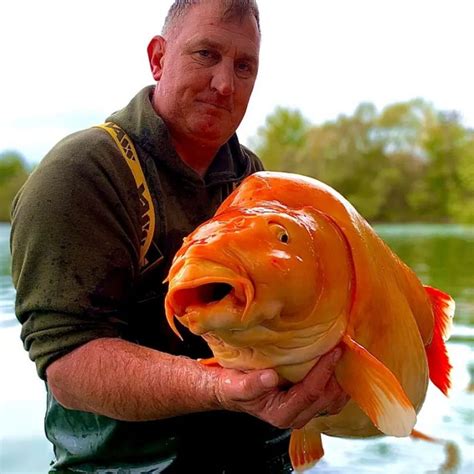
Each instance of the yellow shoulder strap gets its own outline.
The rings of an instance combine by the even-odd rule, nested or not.
[[[155,215],[154,208],[150,192],[136,151],[132,141],[124,131],[117,125],[111,122],[95,126],[101,128],[108,132],[115,142],[130,170],[135,181],[138,193],[140,198],[141,208],[142,235],[140,243],[140,267],[144,267],[147,263],[146,256],[153,239],[155,228]]]

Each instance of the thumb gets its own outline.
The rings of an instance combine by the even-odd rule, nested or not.
[[[275,370],[264,370],[263,371],[259,371],[258,375],[261,386],[267,389],[274,388],[278,386],[279,381],[279,377]]]
[[[278,386],[279,380],[278,374],[274,370],[268,369],[266,370],[258,370],[249,372],[244,375],[240,385],[242,390],[241,396],[244,399],[250,400],[258,397],[270,391]]]
[[[254,400],[266,394],[278,386],[279,380],[278,374],[272,369],[257,370],[244,373],[242,372],[237,374],[233,372],[220,378],[220,382],[218,388],[217,397],[223,407],[235,409],[235,404],[239,405],[240,403]]]

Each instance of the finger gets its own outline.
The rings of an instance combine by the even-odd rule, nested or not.
[[[331,377],[332,376],[337,363],[342,355],[342,350],[338,347],[323,355],[317,363],[311,370],[302,382],[304,386],[305,385],[317,386],[321,388],[325,387]]]
[[[350,398],[347,394],[343,392],[336,398],[328,408],[327,412],[328,411],[330,415],[335,415],[341,412],[344,408],[350,399]]]
[[[324,394],[307,409],[302,412],[295,420],[295,428],[296,424],[305,423],[311,418],[338,414],[346,405],[350,398],[342,389],[333,375],[326,386]]]
[[[227,399],[239,402],[255,400],[266,394],[277,386],[280,379],[274,370],[264,370],[262,371],[254,371],[247,373],[240,373],[234,376],[225,377],[223,381],[223,392]]]
[[[301,429],[311,420],[316,417],[323,416],[327,416],[328,412],[325,409],[321,408],[321,403],[319,402],[315,402],[305,410],[296,416],[291,425],[292,428]],[[326,402],[324,405],[328,403]]]
[[[293,403],[301,403],[298,405],[288,405],[295,410],[286,412],[292,421],[290,423],[293,428],[300,428],[313,418],[319,416],[325,416],[338,413],[344,406],[347,402],[348,398],[339,385],[333,374],[324,388],[318,392],[307,394],[297,394],[293,400]]]
[[[278,411],[281,415],[281,422],[289,427],[300,428],[321,411],[326,411],[328,406],[331,404],[331,399],[327,398],[326,394],[322,391],[315,395],[313,394],[309,395],[305,393],[302,393],[301,388],[299,391],[294,387],[287,392],[287,394],[281,395],[281,400],[278,406]]]
[[[295,416],[307,408],[320,399],[321,395],[326,391],[326,386],[333,374],[335,366],[342,355],[341,350],[337,348],[321,357],[317,364],[311,370],[305,378],[300,383],[296,384],[289,389],[285,398],[285,409],[291,411]]]
[[[350,399],[350,398],[347,394],[343,393],[331,406],[328,410],[330,415],[335,415],[341,412],[344,408]]]
[[[322,416],[326,416],[338,413],[343,406],[339,407],[339,402],[344,394],[335,380],[335,377],[332,377],[325,388],[318,398],[312,403],[297,414],[293,421],[292,426],[296,428],[300,428],[303,426],[313,418]]]
[[[337,414],[344,407],[339,405],[336,407],[332,404],[331,404],[326,400],[319,400],[314,403],[295,417],[290,426],[293,428],[299,429],[303,427],[310,421],[314,418],[321,417],[329,416]]]
[[[326,411],[332,415],[339,413],[342,409],[346,405],[350,398],[343,390],[338,383],[334,375],[329,381],[326,387],[326,393],[331,394],[331,402]]]

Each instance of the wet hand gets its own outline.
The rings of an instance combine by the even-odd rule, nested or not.
[[[285,390],[279,387],[279,378],[275,370],[263,370],[247,373],[226,369],[221,369],[216,386],[216,395],[222,407],[229,410],[246,412],[282,429],[293,428],[300,429],[314,417],[337,414],[345,405],[350,398],[342,390],[335,379],[334,372],[335,367],[341,356],[341,350],[337,348],[323,356],[302,381]]]

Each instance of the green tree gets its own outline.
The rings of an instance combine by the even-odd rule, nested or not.
[[[380,141],[383,145],[387,154],[409,154],[422,158],[425,154],[423,147],[423,142],[425,138],[427,128],[431,126],[436,120],[436,112],[431,104],[419,98],[406,102],[392,104],[384,108],[376,119],[376,134],[375,139]]]
[[[26,180],[29,173],[23,156],[17,152],[13,151],[7,151],[0,153],[0,221],[10,221],[10,215],[11,203],[14,197]]]
[[[425,143],[429,158],[429,165],[426,176],[426,185],[429,189],[431,202],[448,218],[465,222],[474,222],[474,183],[472,179],[472,164],[474,157],[474,132],[463,127],[457,113],[440,113],[437,122],[430,129]]]
[[[474,130],[468,132],[458,159],[458,169],[457,180],[458,186],[454,188],[450,202],[450,213],[455,220],[469,224],[474,224]]]
[[[297,155],[299,150],[304,147],[310,125],[300,111],[278,107],[266,120],[265,126],[260,128],[257,133],[257,138],[253,145],[257,153],[267,168],[276,171],[294,171],[297,161]]]
[[[392,104],[384,108],[376,120],[375,133],[375,138],[380,144],[387,158],[387,162],[382,173],[388,175],[386,198],[378,219],[384,221],[399,221],[422,220],[426,215],[419,212],[419,208],[415,205],[418,197],[422,195],[419,190],[423,188],[421,183],[426,172],[427,164],[427,153],[424,146],[428,128],[436,121],[436,113],[432,105],[421,99],[416,99],[407,102]]]
[[[268,169],[294,172],[314,177],[332,186],[347,198],[363,216],[372,221],[437,221],[474,223],[474,131],[463,127],[457,114],[437,111],[430,103],[421,98],[406,102],[391,104],[378,113],[374,105],[369,103],[362,103],[351,116],[342,116],[318,126],[311,126],[298,111],[279,108],[267,119],[265,127],[259,128],[257,151]]]
[[[385,201],[388,188],[386,182],[392,178],[386,171],[387,160],[380,142],[376,138],[376,109],[372,104],[364,103],[357,108],[353,116],[341,116],[336,121],[326,123],[319,127],[313,127],[309,134],[306,148],[300,161],[304,165],[299,167],[298,171],[317,178],[333,187],[340,192],[368,219],[376,219]]]

